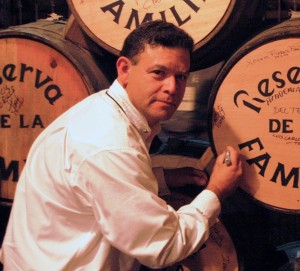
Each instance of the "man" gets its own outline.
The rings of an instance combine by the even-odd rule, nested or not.
[[[32,146],[17,188],[11,215],[2,249],[4,270],[138,270],[141,264],[153,268],[165,267],[179,261],[198,250],[208,237],[210,226],[214,223],[220,212],[220,203],[237,188],[241,171],[241,164],[236,151],[231,147],[227,147],[231,154],[231,165],[224,164],[225,153],[218,157],[207,188],[197,196],[191,204],[184,206],[177,211],[168,206],[165,201],[158,197],[158,184],[151,167],[151,160],[148,152],[152,139],[160,131],[160,122],[169,119],[177,109],[183,97],[190,66],[190,56],[193,46],[193,41],[184,31],[167,22],[155,21],[143,25],[131,33],[126,40],[116,64],[118,75],[117,79],[109,89],[93,94],[70,109],[45,129]]]

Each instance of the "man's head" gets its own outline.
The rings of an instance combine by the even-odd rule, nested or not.
[[[146,118],[150,126],[156,125],[161,121],[169,119],[175,112],[182,100],[185,89],[190,67],[190,57],[193,47],[193,40],[186,32],[172,24],[164,21],[154,21],[143,24],[130,33],[126,39],[122,50],[117,62],[118,80],[127,92],[130,99],[133,104]]]
[[[194,46],[194,42],[190,35],[183,30],[177,27],[173,24],[169,22],[159,20],[148,22],[143,24],[129,34],[125,40],[121,51],[119,56],[124,56],[133,61],[137,55],[143,51],[146,45],[150,45],[152,47],[160,46],[172,48],[183,48],[188,50],[191,55]]]

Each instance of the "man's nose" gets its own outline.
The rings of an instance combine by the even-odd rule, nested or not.
[[[169,92],[170,94],[174,94],[176,91],[176,80],[175,76],[170,76],[166,78],[164,84],[165,91]]]

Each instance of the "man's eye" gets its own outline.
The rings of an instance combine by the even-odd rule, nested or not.
[[[188,76],[184,74],[179,74],[181,75],[177,75],[176,78],[181,81],[186,81],[188,77]]]
[[[154,70],[153,73],[157,75],[163,75],[163,71],[159,70]]]

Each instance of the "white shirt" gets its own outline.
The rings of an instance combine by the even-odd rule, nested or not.
[[[153,268],[167,266],[186,257],[199,249],[209,236],[209,227],[215,222],[220,210],[220,204],[217,198],[212,192],[205,190],[190,204],[182,207],[177,211],[167,205],[165,201],[158,197],[158,185],[152,170],[151,160],[148,151],[155,132],[151,131],[145,119],[130,102],[125,91],[116,80],[109,89],[91,95],[66,112],[44,130],[34,143],[28,155],[27,161],[18,183],[13,206],[2,248],[2,256],[5,270],[56,270],[96,270],[138,270],[141,263]]]

